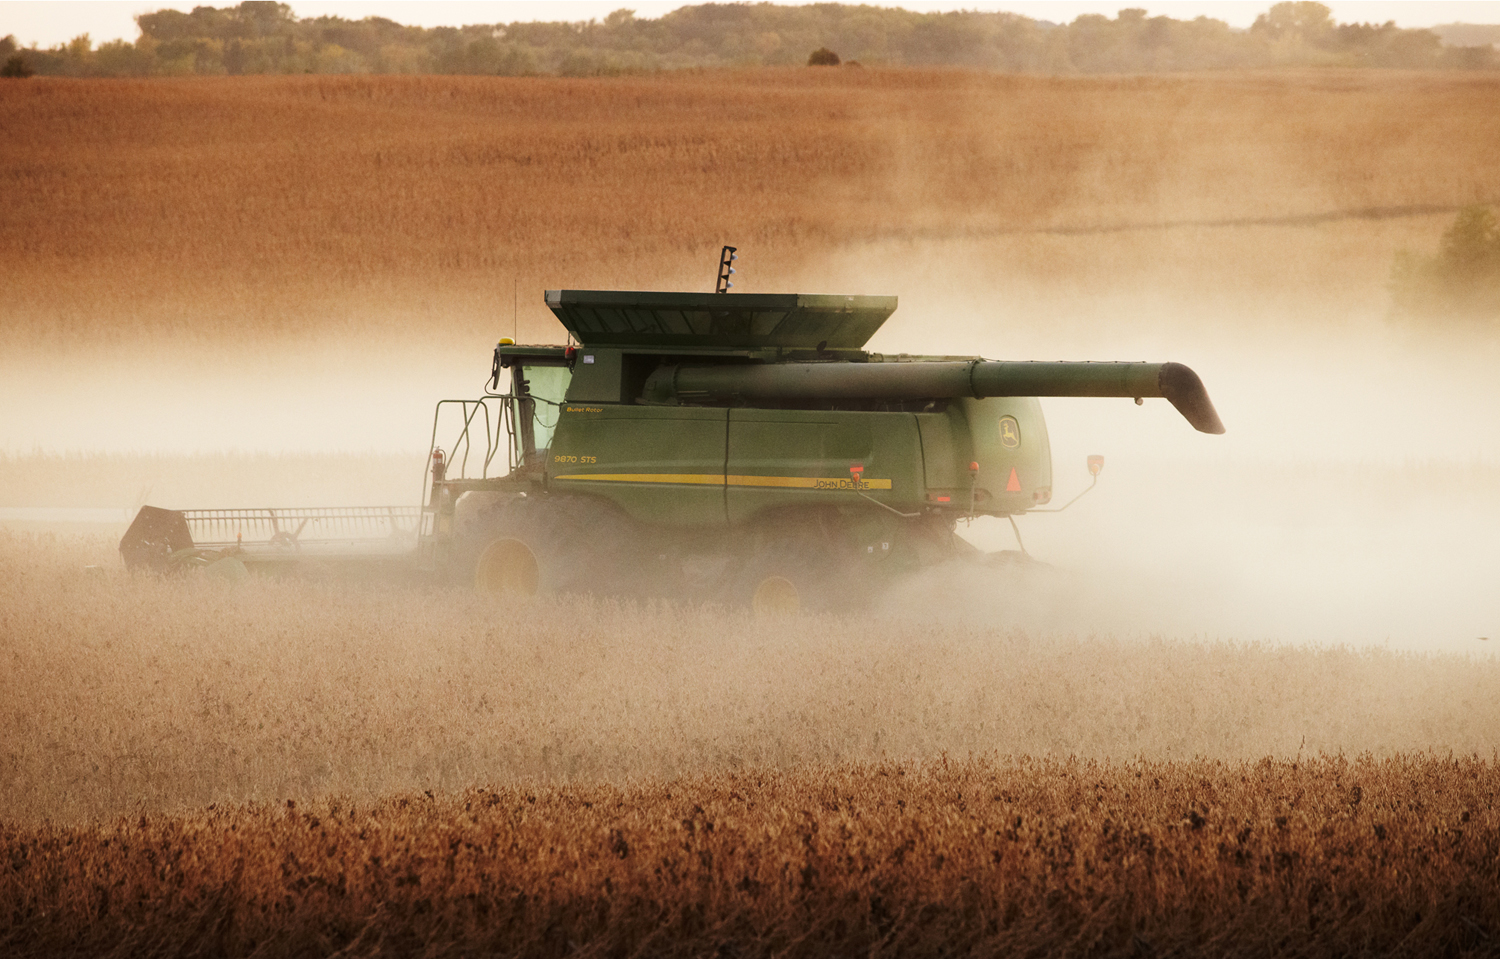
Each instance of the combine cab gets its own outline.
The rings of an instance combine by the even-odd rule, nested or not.
[[[1009,517],[1047,506],[1052,496],[1050,448],[1038,396],[1165,397],[1200,432],[1224,430],[1197,375],[1179,364],[992,362],[973,357],[886,355],[864,351],[865,344],[897,307],[894,297],[547,291],[546,301],[578,346],[497,345],[486,395],[438,403],[422,507],[327,510],[143,510],[120,545],[127,564],[165,569],[202,564],[392,566],[495,593],[603,592],[729,601],[765,610],[850,606],[894,575],[952,560],[984,558],[954,533],[957,521],[981,515]]]

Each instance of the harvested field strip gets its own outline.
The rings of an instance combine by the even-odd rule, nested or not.
[[[177,817],[140,817],[96,827],[0,827],[1,946],[11,955],[358,955],[673,956],[1260,955],[1480,955],[1500,936],[1500,768],[1493,761],[1404,754],[1381,760],[1325,757],[1299,762],[1095,762],[1023,759],[835,766],[790,773],[758,770],[625,785],[517,786],[407,795],[366,804],[338,798],[217,808]]]
[[[124,575],[112,541],[0,533],[0,819],[20,823],[109,821],[117,815],[177,813],[213,804],[343,795],[365,804],[380,796],[515,781],[583,782],[667,779],[753,767],[781,769],[976,754],[1246,760],[1323,752],[1385,756],[1431,750],[1489,755],[1500,742],[1500,665],[1493,657],[1081,635],[963,620],[960,607],[981,587],[1016,604],[1078,601],[1077,584],[1039,575],[997,573],[943,595],[953,613],[942,619],[887,610],[867,617],[760,621],[736,612],[562,596],[506,608],[463,588],[379,587],[261,578],[235,586],[204,578],[160,579]]]

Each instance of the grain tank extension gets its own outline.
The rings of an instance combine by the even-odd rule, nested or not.
[[[1200,432],[1223,433],[1223,427],[1196,373],[1176,363],[994,362],[975,357],[884,355],[863,348],[897,306],[895,297],[570,291],[548,291],[545,300],[577,346],[497,345],[484,396],[439,402],[421,507],[390,507],[371,518],[380,548],[361,551],[356,536],[310,550],[310,554],[389,562],[395,552],[412,571],[496,593],[605,592],[721,600],[777,609],[855,605],[888,578],[945,561],[984,558],[954,533],[958,521],[980,515],[1009,517],[1046,506],[1052,498],[1051,452],[1038,396],[1165,398]],[[192,552],[192,562],[292,563],[311,546],[274,523],[282,542],[228,536],[228,525],[208,544],[158,509],[136,521],[168,534],[132,529],[120,547],[131,565],[170,565],[172,555]],[[321,511],[304,511],[301,529],[318,529]]]

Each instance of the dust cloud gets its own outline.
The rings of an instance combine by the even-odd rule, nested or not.
[[[1133,236],[1072,241],[1105,261],[1162,259],[1135,283],[1090,290],[1088,270],[1073,282],[1045,283],[1006,267],[1061,245],[1049,236],[868,249],[829,268],[847,283],[874,264],[884,278],[908,279],[901,309],[871,345],[877,351],[980,354],[995,359],[1175,360],[1199,372],[1229,431],[1221,437],[1196,433],[1164,400],[1043,399],[1053,454],[1054,508],[1089,487],[1085,456],[1102,453],[1107,461],[1096,488],[1060,515],[1030,514],[1017,521],[1025,549],[1042,565],[997,576],[985,569],[927,575],[889,599],[892,615],[955,617],[985,624],[1082,633],[1392,647],[1485,654],[1500,635],[1500,405],[1500,337],[1475,328],[1419,329],[1390,322],[1380,274],[1390,259],[1365,251],[1349,265],[1354,280],[1336,284],[1337,266],[1273,282],[1301,246],[1384,245],[1417,231],[1405,223],[1379,228],[1356,223],[1319,231],[1307,229],[1145,231]],[[1183,251],[1191,243],[1245,258],[1246,289],[1223,288],[1224,269],[1206,280],[1173,261],[1201,264],[1206,254]],[[959,531],[985,550],[1018,550],[1016,532],[1003,520],[979,519]],[[946,275],[919,271],[946,262]]]
[[[0,404],[13,413],[0,421],[0,448],[12,451],[142,452],[184,454],[223,450],[280,453],[426,452],[435,402],[439,398],[479,395],[489,374],[492,341],[454,350],[411,345],[317,342],[305,345],[270,343],[265,349],[128,351],[124,356],[81,351],[68,355],[32,357],[8,367],[0,388]]]
[[[898,294],[902,305],[870,347],[885,352],[948,353],[1011,359],[1176,360],[1200,373],[1229,430],[1223,437],[1196,433],[1162,400],[1045,399],[1054,464],[1054,507],[1087,487],[1086,455],[1106,456],[1098,487],[1060,515],[1024,515],[1017,522],[1035,569],[934,571],[887,596],[882,615],[1073,633],[1376,646],[1485,655],[1500,638],[1500,383],[1500,340],[1473,330],[1423,330],[1390,323],[1384,284],[1393,248],[1430,246],[1446,220],[1421,217],[1316,227],[1190,228],[1072,236],[1027,234],[854,243],[790,276],[757,276],[753,250],[744,259],[745,289]],[[321,341],[222,352],[192,349],[126,356],[91,353],[7,359],[0,383],[0,449],[121,453],[391,454],[415,462],[427,451],[435,400],[482,393],[493,339],[468,343]],[[326,476],[315,504],[294,477],[271,474],[254,492],[261,502],[328,506]],[[981,519],[960,531],[986,551],[1018,548],[1010,523]],[[521,332],[524,340],[560,342],[534,289]],[[169,506],[224,505],[205,482]],[[508,310],[497,310],[495,337],[511,334]]]

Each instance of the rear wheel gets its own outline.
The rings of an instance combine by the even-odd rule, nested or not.
[[[739,602],[758,616],[787,616],[803,613],[835,611],[850,597],[850,585],[833,553],[825,545],[809,539],[775,542],[764,548],[746,563],[739,579]]]
[[[802,611],[802,599],[801,592],[795,584],[785,576],[777,573],[766,574],[754,587],[750,604],[753,612],[759,616],[781,616],[796,615]]]

